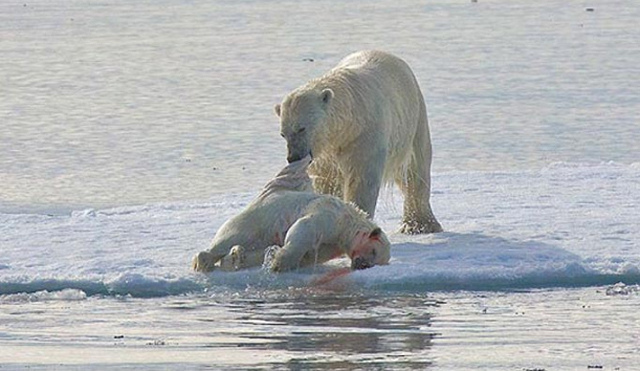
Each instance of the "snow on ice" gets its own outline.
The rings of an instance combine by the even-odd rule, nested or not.
[[[558,163],[536,171],[490,172],[458,172],[435,174],[433,178],[433,207],[446,232],[433,235],[407,236],[396,233],[401,217],[401,197],[395,189],[385,190],[380,198],[376,220],[390,235],[393,244],[391,264],[339,277],[344,283],[369,289],[413,292],[429,290],[504,290],[546,287],[565,287],[640,283],[640,231],[637,225],[640,196],[640,166],[615,164],[581,165]],[[240,290],[250,287],[282,288],[308,285],[321,274],[346,265],[343,260],[302,272],[274,275],[259,269],[230,273],[217,272],[207,275],[191,272],[190,265],[191,256],[207,247],[217,228],[227,219],[241,210],[256,195],[229,193],[201,202],[152,204],[100,210],[79,210],[68,215],[0,214],[0,296],[23,295],[32,300],[51,295],[41,293],[65,289],[60,295],[82,298],[86,295],[130,295],[138,297],[161,296],[208,290]]]

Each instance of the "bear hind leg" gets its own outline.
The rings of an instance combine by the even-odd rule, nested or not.
[[[194,256],[192,263],[192,268],[197,272],[202,272],[204,273],[213,271],[215,269],[215,265],[220,258],[220,256],[215,255],[207,251],[203,251]]]
[[[435,217],[429,203],[429,199],[425,195],[424,189],[418,189],[424,187],[424,181],[416,179],[416,174],[408,170],[406,178],[397,182],[402,191],[404,198],[403,217],[400,232],[404,234],[418,234],[437,233],[443,231],[442,227]]]
[[[406,170],[396,176],[396,182],[404,195],[404,205],[403,218],[400,232],[406,234],[421,234],[442,232],[443,228],[437,220],[433,213],[430,203],[430,178],[431,156],[431,147],[426,118],[424,124],[421,124],[419,128],[413,144],[413,155]]]

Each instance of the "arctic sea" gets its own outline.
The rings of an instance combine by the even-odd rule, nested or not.
[[[640,363],[640,86],[640,7],[636,0],[519,0],[349,1],[52,0],[0,3],[0,370],[210,369],[441,370],[638,370]],[[257,269],[233,273],[196,274],[189,269],[192,255],[205,249],[222,222],[242,210],[286,161],[273,107],[290,90],[329,69],[347,54],[360,49],[383,49],[404,58],[413,68],[427,100],[434,153],[431,203],[445,233],[409,237],[398,233],[403,199],[394,187],[382,191],[375,220],[391,235],[392,264],[352,273],[324,284],[318,279],[346,265],[344,260],[300,272],[276,275]]]

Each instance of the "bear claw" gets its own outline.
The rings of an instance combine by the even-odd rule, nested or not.
[[[413,221],[406,221],[402,223],[399,231],[403,234],[415,235],[416,234],[426,234],[443,232],[443,228],[437,221],[433,221],[425,223],[420,223]]]

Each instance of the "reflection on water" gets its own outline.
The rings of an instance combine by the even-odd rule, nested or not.
[[[590,365],[600,365],[607,370],[636,370],[639,363],[637,312],[640,296],[630,292],[624,295],[607,295],[605,287],[521,292],[452,292],[408,295],[389,292],[296,290],[228,290],[212,293],[148,299],[124,297],[91,297],[81,300],[66,300],[16,296],[0,306],[0,369],[113,370],[131,369],[142,370],[186,369],[241,370],[405,370],[416,369],[469,371],[482,370],[507,371],[533,369],[560,370],[585,370]]]
[[[238,341],[217,346],[248,348],[263,351],[284,351],[290,355],[289,361],[269,363],[270,367],[289,369],[358,369],[364,366],[384,369],[403,368],[423,369],[432,363],[429,353],[435,333],[431,329],[431,312],[438,303],[423,296],[384,297],[380,296],[368,297],[363,294],[326,292],[315,295],[293,297],[289,295],[270,297],[260,300],[243,300],[231,304],[229,310],[240,312],[241,316],[234,321],[237,327],[232,334]]]

